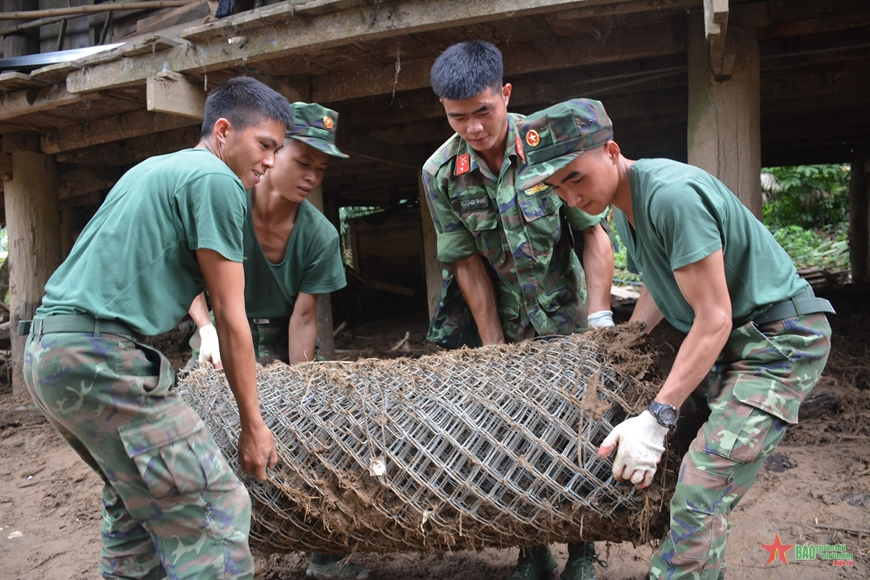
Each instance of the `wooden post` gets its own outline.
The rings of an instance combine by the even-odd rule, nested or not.
[[[12,178],[4,183],[10,266],[10,327],[13,367],[12,381],[13,393],[25,393],[22,373],[23,353],[26,337],[16,335],[19,320],[30,320],[43,297],[45,283],[61,262],[60,215],[58,210],[57,173],[53,160],[48,156],[37,152],[38,134],[19,133],[4,136],[3,150],[12,156]]]
[[[334,329],[333,324],[331,301],[331,294],[319,294],[317,302],[317,314],[318,334],[320,354],[327,360],[333,360],[335,356],[335,343],[333,333]],[[324,203],[322,185],[318,185],[309,196],[309,201],[322,212],[324,211]]]
[[[852,282],[856,284],[865,284],[870,282],[870,177],[870,161],[867,147],[860,146],[855,149],[851,166],[850,197],[850,257]]]
[[[419,182],[420,210],[422,225],[423,253],[423,269],[426,278],[428,311],[430,322],[434,316],[442,284],[442,274],[443,266],[437,257],[437,238],[435,228],[429,211],[429,207],[421,179]]]
[[[695,10],[689,17],[688,53],[689,71],[688,163],[704,169],[718,178],[760,219],[763,205],[760,186],[761,153],[760,138],[760,80],[759,51],[755,30],[728,26],[722,59],[716,68],[721,74],[715,74],[711,64],[711,50],[705,38],[703,13]]]

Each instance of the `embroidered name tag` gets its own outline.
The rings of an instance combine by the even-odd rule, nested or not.
[[[482,197],[466,198],[462,198],[459,200],[460,208],[463,210],[477,210],[487,208],[489,205],[489,198],[486,196],[480,196]]]

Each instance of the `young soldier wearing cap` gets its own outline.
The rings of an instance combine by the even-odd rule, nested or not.
[[[571,229],[585,240],[583,255],[588,293],[589,325],[613,326],[610,299],[614,257],[609,237],[600,224],[605,207],[590,215],[566,206],[549,187],[518,188],[515,182],[518,168],[526,161],[526,146],[515,128],[523,116],[506,113],[512,85],[502,85],[502,55],[494,45],[478,40],[453,45],[438,57],[430,72],[433,89],[443,104],[449,124],[456,132],[424,165],[422,179],[437,235],[438,259],[455,267],[455,279],[445,281],[438,312],[430,329],[430,341],[460,346],[455,335],[464,330],[461,325],[451,326],[449,316],[443,316],[454,280],[472,316],[483,345],[514,342],[537,336],[581,332],[587,328],[586,289],[582,282],[582,269],[573,248]],[[509,580],[553,578],[559,568],[547,546],[521,549],[519,561]],[[569,545],[569,562],[562,574],[564,580],[594,579],[594,544]]]
[[[612,139],[612,125],[600,102],[582,99],[556,105],[527,118],[520,131],[524,137],[533,132],[540,145],[527,151],[529,164],[520,174],[521,188],[546,182],[569,204],[594,214],[613,204],[619,233],[627,248],[629,269],[642,273],[645,285],[630,321],[644,322],[648,331],[664,318],[687,335],[668,376],[648,410],[619,424],[603,442],[598,453],[603,459],[618,449],[613,465],[614,477],[643,489],[651,483],[670,427],[678,421],[680,407],[691,397],[701,397],[700,406],[710,413],[685,454],[671,505],[669,533],[652,560],[650,578],[723,578],[728,515],[752,484],[761,465],[780,442],[789,424],[797,423],[800,403],[820,378],[830,350],[830,327],[824,313],[834,312],[827,300],[815,298],[809,284],[798,276],[790,258],[762,225],[719,180],[701,169],[666,159],[627,160]]]
[[[237,451],[244,471],[264,480],[266,468],[278,461],[273,437],[259,413],[254,356],[243,307],[242,235],[245,212],[244,188],[254,186],[272,164],[286,128],[293,125],[288,101],[256,80],[240,77],[227,82],[208,95],[201,139],[197,147],[143,161],[120,179],[78,239],[70,255],[48,281],[42,305],[37,309],[25,350],[24,377],[28,389],[41,411],[104,482],[100,573],[107,578],[253,578],[254,565],[248,546],[251,506],[248,495],[197,414],[179,399],[170,362],[159,352],[141,342],[141,336],[158,334],[174,328],[193,298],[208,286],[226,350],[223,365],[239,408],[242,428]]]
[[[306,198],[322,182],[329,156],[347,158],[335,145],[338,117],[336,112],[316,104],[293,103],[294,125],[286,134],[283,147],[275,156],[275,165],[248,193],[248,212],[244,227],[244,259],[245,288],[244,303],[259,364],[265,364],[278,360],[291,364],[313,360],[318,332],[316,314],[317,296],[344,288],[346,283],[337,230]],[[350,563],[342,554],[311,554],[307,575],[320,579],[365,579],[370,571]],[[204,296],[200,295],[191,306],[190,314],[198,326],[202,341],[197,361],[221,365],[220,350]]]

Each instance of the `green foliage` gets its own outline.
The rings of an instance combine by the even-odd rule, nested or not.
[[[772,230],[773,235],[776,240],[790,256],[796,267],[816,267],[832,271],[846,270],[850,268],[848,240],[848,228],[844,227],[830,234],[820,230],[809,230],[796,225],[791,225]]]
[[[767,201],[763,209],[763,222],[792,259],[796,267],[817,267],[833,271],[849,269],[848,229],[850,165],[808,165],[802,166],[768,168],[762,171],[774,176],[778,185],[777,191],[766,190]]]
[[[768,227],[779,228],[795,225],[805,229],[822,229],[831,233],[837,231],[849,218],[849,189],[850,169],[848,165],[805,165],[807,166],[775,167],[765,169],[762,173],[769,173],[775,177],[778,186],[765,191],[767,198],[763,211],[763,221]]]

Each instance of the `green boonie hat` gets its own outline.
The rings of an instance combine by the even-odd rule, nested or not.
[[[520,169],[517,179],[517,189],[526,190],[540,183],[560,170],[584,151],[602,145],[613,138],[612,123],[600,101],[588,99],[573,99],[552,106],[528,116],[517,124],[519,135],[523,142],[527,163]]]
[[[349,157],[340,151],[335,144],[335,138],[338,121],[338,113],[332,110],[315,103],[295,102],[292,106],[294,122],[294,127],[286,133],[286,137],[299,140],[327,154],[342,158]]]

